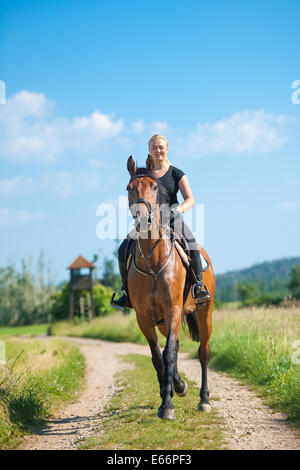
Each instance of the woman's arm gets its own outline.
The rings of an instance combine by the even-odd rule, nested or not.
[[[191,188],[190,187],[188,179],[186,175],[183,175],[178,184],[181,193],[184,199],[184,202],[178,206],[177,205],[177,210],[181,213],[185,212],[194,206],[194,199]]]

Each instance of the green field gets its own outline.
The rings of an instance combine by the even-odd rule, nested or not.
[[[9,336],[17,336],[26,335],[33,336],[42,335],[46,335],[48,330],[48,324],[36,324],[38,325],[34,325],[15,327],[0,327],[0,337]]]

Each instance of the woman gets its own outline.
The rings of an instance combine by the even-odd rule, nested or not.
[[[172,206],[171,213],[172,215],[170,223],[173,228],[176,220],[176,228],[181,225],[184,234],[188,242],[190,251],[191,263],[198,282],[194,284],[192,293],[196,303],[201,303],[209,301],[210,296],[206,287],[202,283],[202,267],[200,254],[197,248],[196,241],[192,233],[181,218],[181,214],[194,207],[194,200],[187,176],[179,169],[171,165],[167,157],[168,147],[167,139],[162,134],[156,134],[150,138],[148,145],[150,154],[154,162],[153,174],[165,188],[168,192],[170,199],[169,207]],[[127,275],[125,255],[125,250],[128,239],[125,239],[120,246],[118,253],[120,272],[122,279],[122,288],[126,293],[118,300],[113,300],[111,307],[127,308],[131,308],[131,305],[128,293],[127,284]],[[180,205],[177,198],[178,189],[181,192],[184,202]],[[177,223],[180,216],[180,224]],[[205,290],[202,290],[203,285]]]

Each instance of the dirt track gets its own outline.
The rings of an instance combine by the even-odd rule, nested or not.
[[[149,348],[129,343],[114,343],[98,340],[75,338],[69,339],[78,346],[86,358],[87,368],[86,385],[76,403],[67,405],[58,416],[48,421],[44,427],[37,430],[35,435],[26,437],[19,449],[26,450],[71,450],[76,449],[78,440],[91,434],[100,427],[105,406],[115,392],[114,373],[130,366],[121,360],[120,356],[131,353],[149,355]],[[300,442],[285,423],[285,416],[280,413],[274,413],[267,407],[250,391],[235,380],[224,375],[210,370],[209,375],[209,386],[211,393],[211,403],[226,420],[227,448],[232,449],[259,450],[300,449]],[[200,385],[200,366],[198,361],[190,359],[184,354],[179,354],[179,370],[185,374],[188,378]]]

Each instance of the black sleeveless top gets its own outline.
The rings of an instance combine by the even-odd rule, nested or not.
[[[185,174],[183,171],[171,165],[170,166],[168,170],[162,177],[156,179],[167,189],[170,199],[168,203],[170,207],[174,204],[179,204],[177,197],[177,193],[179,189],[179,188],[178,184],[180,180]]]

